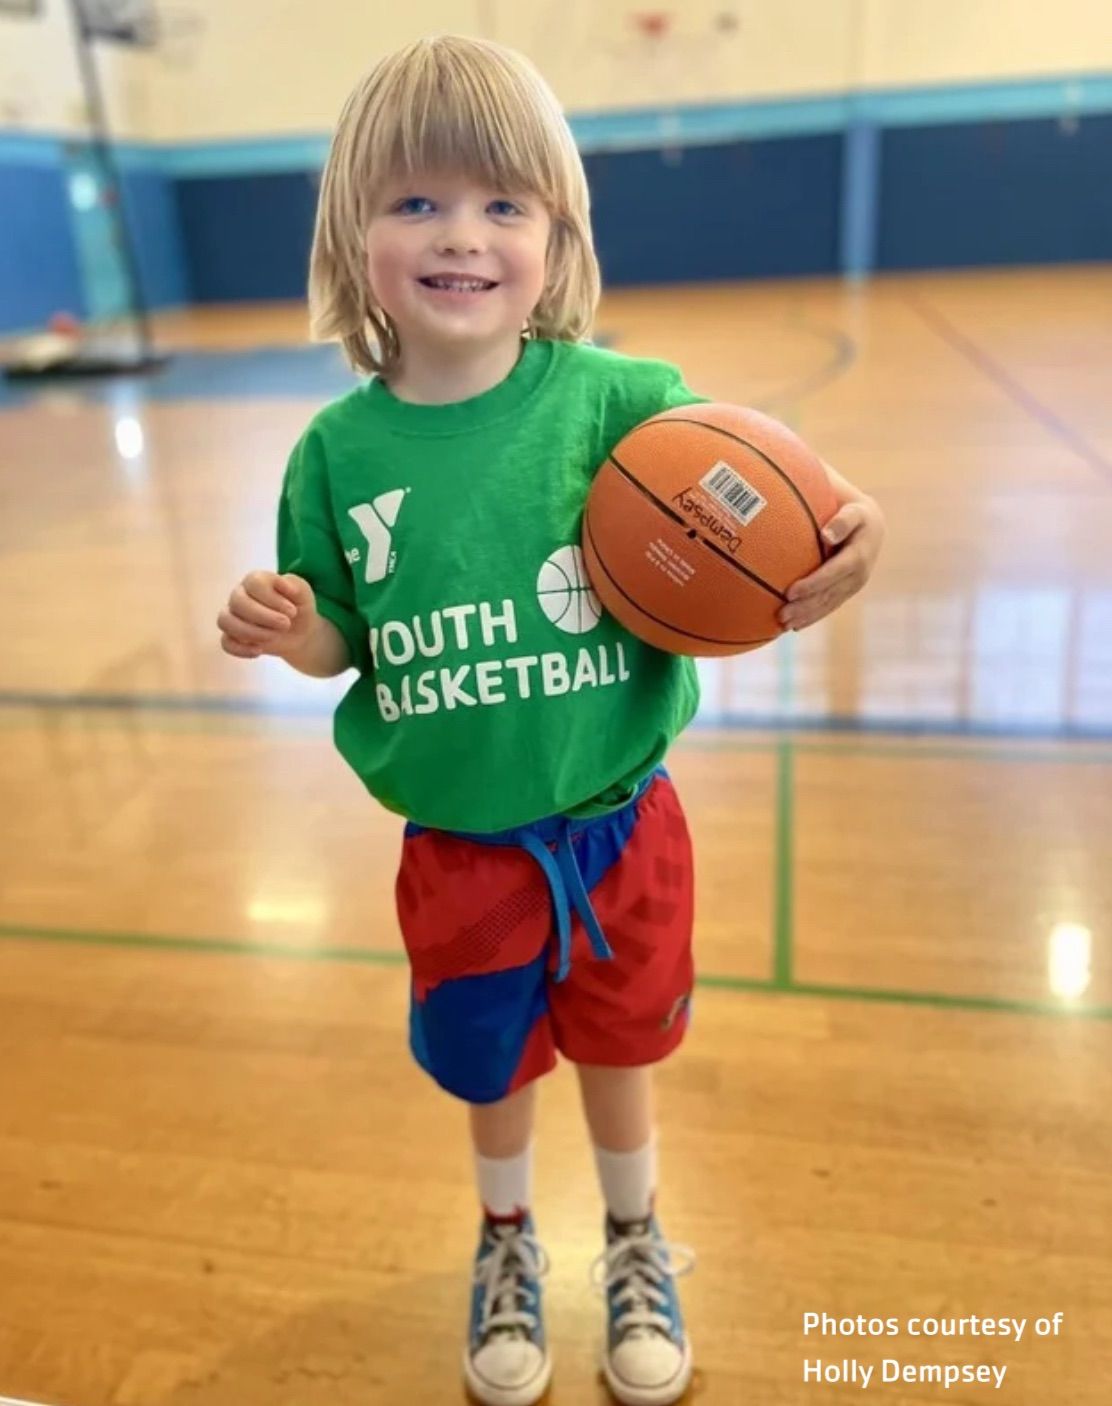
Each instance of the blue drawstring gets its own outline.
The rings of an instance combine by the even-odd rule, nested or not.
[[[568,976],[571,964],[571,922],[569,902],[579,914],[596,957],[606,960],[612,959],[613,953],[594,911],[577,860],[571,838],[573,824],[584,825],[563,815],[550,817],[534,826],[494,833],[446,832],[461,838],[488,845],[515,846],[525,849],[540,864],[551,892],[556,918],[558,953],[556,981],[561,982]],[[657,774],[668,775],[661,766],[641,782],[629,804],[633,804],[641,798]],[[555,840],[555,854],[551,851],[537,833],[537,829]]]
[[[529,852],[541,866],[551,890],[556,917],[558,950],[556,981],[561,982],[568,976],[571,963],[571,946],[569,898],[582,920],[596,956],[609,960],[613,954],[592,907],[571,843],[570,822],[564,820],[559,830],[555,855],[532,831],[522,830],[518,840],[505,843],[516,843]]]
[[[558,841],[557,856],[563,860],[561,867],[570,889],[571,899],[582,920],[595,956],[608,961],[614,955],[593,909],[571,841],[570,827],[563,831]],[[570,944],[568,956],[570,961]]]
[[[556,981],[560,982],[567,978],[571,964],[571,924],[569,900],[581,917],[595,956],[609,960],[613,954],[592,906],[571,842],[572,821],[565,817],[556,817],[556,849],[554,854],[532,829],[524,828],[495,835],[452,832],[460,837],[497,846],[518,846],[524,849],[540,864],[551,892],[556,919],[558,954]]]

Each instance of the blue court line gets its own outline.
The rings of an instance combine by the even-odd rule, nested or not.
[[[0,709],[31,709],[66,711],[168,713],[331,718],[335,707],[314,701],[285,698],[232,697],[215,695],[70,694],[26,691],[2,691],[0,695]]]
[[[776,713],[705,714],[699,715],[688,727],[687,732],[731,731],[744,733],[799,734],[833,733],[846,736],[1007,741],[1112,743],[1112,723],[1076,724],[1035,723],[983,720],[936,720],[897,715],[870,717],[818,714],[794,716]],[[236,697],[218,695],[94,694],[0,690],[0,710],[38,709],[43,710],[223,716],[332,719],[334,704],[294,698]]]
[[[64,382],[66,391],[86,401],[123,409],[136,403],[236,399],[302,398],[321,403],[353,390],[363,378],[349,368],[338,345],[307,343],[228,350],[172,350],[165,366],[149,376],[92,379]],[[0,378],[0,410],[34,403],[39,397],[56,391],[61,382],[47,378],[37,382],[8,382]]]
[[[366,378],[352,371],[337,344],[305,343],[230,349],[180,349],[171,352],[165,366],[150,376],[95,379],[65,382],[67,393],[97,404],[125,409],[139,402],[186,402],[196,400],[296,398],[325,401],[349,392]],[[784,419],[790,412],[786,406],[811,396],[846,373],[856,361],[856,345],[847,333],[813,323],[795,313],[784,320],[786,326],[829,347],[829,355],[790,384],[754,402],[754,407]],[[47,379],[37,382],[8,382],[0,378],[0,411],[30,404],[57,389],[59,381]],[[615,348],[621,339],[601,328],[590,340],[596,347]]]
[[[1012,402],[1088,464],[1104,482],[1112,484],[1112,463],[1084,438],[1073,425],[1042,402],[1012,373],[958,328],[937,309],[918,296],[904,293],[902,299],[942,340],[1002,390]]]

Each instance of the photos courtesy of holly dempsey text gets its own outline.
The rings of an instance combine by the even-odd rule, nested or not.
[[[905,1338],[914,1344],[913,1361],[894,1356],[866,1362],[855,1358],[826,1355],[818,1357],[804,1356],[803,1379],[806,1384],[850,1384],[864,1389],[887,1384],[934,1384],[946,1388],[977,1383],[999,1391],[1004,1386],[1009,1369],[1004,1350],[991,1354],[997,1360],[985,1361],[983,1349],[969,1353],[978,1360],[954,1361],[952,1351],[946,1351],[946,1361],[925,1361],[924,1345],[958,1339],[976,1343],[989,1338],[1014,1345],[1033,1338],[1059,1338],[1062,1334],[1065,1316],[1061,1312],[1034,1318],[993,1317],[974,1314],[963,1316],[835,1317],[824,1312],[806,1312],[803,1316],[803,1334],[810,1348],[812,1339]]]

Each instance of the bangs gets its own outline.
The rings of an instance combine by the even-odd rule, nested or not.
[[[368,174],[375,187],[430,171],[465,175],[487,187],[501,191],[529,191],[540,197],[554,214],[565,214],[572,202],[572,193],[561,178],[560,163],[554,160],[551,114],[538,111],[535,91],[526,91],[519,73],[494,65],[478,66],[447,46],[420,51],[420,59],[396,73],[394,90],[384,102],[371,136]]]

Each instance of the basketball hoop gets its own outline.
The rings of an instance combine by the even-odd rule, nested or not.
[[[77,0],[76,13],[86,39],[103,39],[143,48],[153,48],[157,39],[157,17],[149,0]]]

